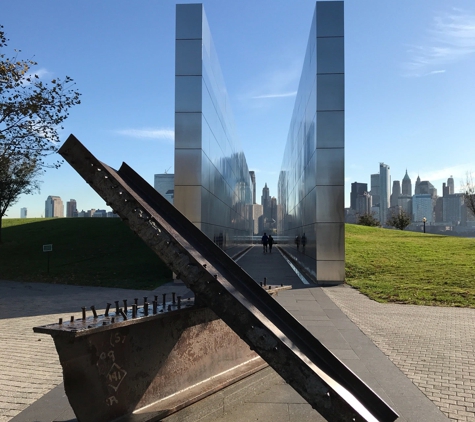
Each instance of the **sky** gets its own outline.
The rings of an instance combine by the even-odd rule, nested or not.
[[[471,0],[345,0],[345,205],[349,207],[351,182],[370,183],[370,175],[379,172],[379,162],[389,165],[392,180],[402,180],[406,170],[414,183],[417,176],[432,183],[441,195],[443,182],[453,175],[457,192],[468,172],[475,171],[475,2]],[[175,0],[143,0],[136,2],[121,0],[86,0],[65,2],[58,0],[0,0],[0,24],[10,41],[6,51],[20,50],[18,58],[35,60],[38,64],[33,70],[45,81],[71,76],[81,94],[81,104],[72,108],[59,137],[63,143],[71,132],[100,160],[118,170],[123,160],[153,185],[154,173],[174,173],[174,100]],[[238,135],[250,169],[256,173],[258,203],[266,182],[272,196],[277,196],[277,183],[315,5],[313,0],[203,0],[204,6],[232,108]],[[7,212],[7,217],[18,218],[22,207],[28,208],[28,217],[44,217],[45,201],[49,195],[60,196],[65,204],[72,198],[77,201],[78,210],[107,209],[104,202],[68,164],[64,163],[59,170],[49,170],[43,175],[40,194],[22,196]]]

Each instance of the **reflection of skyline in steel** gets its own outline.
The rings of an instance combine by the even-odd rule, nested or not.
[[[225,249],[233,244],[235,239],[241,239],[252,235],[251,213],[252,195],[251,181],[246,160],[237,137],[223,79],[204,10],[202,4],[188,4],[176,6],[176,67],[175,90],[175,179],[174,205],[181,211],[209,237],[213,239]]]
[[[282,207],[282,219],[279,225],[280,232],[290,238],[306,237],[305,258],[301,249],[289,248],[289,252],[307,267],[308,271],[320,282],[343,282],[345,274],[344,239],[344,17],[343,2],[317,2],[309,37],[299,88],[296,99],[279,180],[279,202]]]
[[[290,247],[290,253],[305,255],[295,257],[301,262],[309,262],[307,270],[320,282],[344,282],[344,38],[343,1],[317,2],[309,37],[303,69],[290,127],[279,181],[278,234],[292,239],[297,235],[306,239],[306,247],[297,252]],[[176,26],[175,131],[175,206],[182,212],[209,237],[215,239],[225,249],[233,244],[236,239],[249,238],[253,232],[252,212],[253,186],[244,154],[238,141],[223,79],[202,4],[177,5]]]

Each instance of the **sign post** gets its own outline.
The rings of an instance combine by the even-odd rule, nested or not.
[[[50,261],[50,253],[52,252],[53,248],[52,249],[52,244],[46,244],[44,245],[43,246],[43,252],[46,252],[47,254],[47,272],[49,275]]]

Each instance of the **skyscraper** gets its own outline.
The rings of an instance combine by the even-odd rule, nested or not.
[[[77,203],[75,199],[69,199],[71,200],[67,202],[66,207],[66,217],[70,218],[75,217],[77,217]]]
[[[20,214],[20,218],[27,218],[27,209],[28,208],[24,207],[22,209],[21,207]]]
[[[267,187],[267,183],[265,183],[265,186],[262,191],[261,202],[262,207],[263,205],[263,213],[264,217],[270,219],[271,217],[271,198],[269,192],[269,188]]]
[[[380,175],[378,174],[371,174],[371,189],[370,193],[372,197],[372,202],[373,206],[379,206],[380,198]]]
[[[384,163],[380,163],[380,174],[379,172],[380,178],[380,208],[379,206],[380,214],[379,219],[381,224],[383,225],[387,222],[388,210],[390,203],[390,167]]]
[[[56,196],[48,196],[47,200],[45,202],[45,218],[58,217],[64,217],[64,206],[62,201],[60,197]]]
[[[455,194],[454,185],[454,181],[453,176],[450,176],[447,180],[448,194],[452,195]]]
[[[407,171],[407,169],[406,168],[406,173],[402,181],[402,195],[405,195],[412,196],[412,183]]]
[[[393,181],[392,194],[391,192],[390,202],[390,206],[393,207],[398,206],[398,199],[401,194],[401,185],[400,181]]]
[[[353,211],[357,209],[357,197],[361,195],[364,195],[367,191],[367,184],[365,183],[361,183],[355,182],[351,184],[350,203],[350,207]]]

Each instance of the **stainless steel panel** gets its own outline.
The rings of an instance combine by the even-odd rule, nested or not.
[[[202,75],[202,40],[176,40],[175,63],[175,75],[178,76]]]
[[[344,111],[322,111],[317,113],[317,135],[316,140],[317,144],[317,148],[343,148],[344,146],[345,130],[344,123]]]
[[[202,24],[203,8],[202,4],[176,4],[176,39],[202,39]]]
[[[316,167],[317,157],[316,153],[314,153],[309,163],[306,167],[304,180],[305,186],[304,185],[305,194],[307,194],[313,190],[314,190],[317,183],[316,174]]]
[[[175,184],[174,200],[174,204],[176,208],[184,214],[191,222],[196,223],[201,222],[201,186],[184,186]]]
[[[333,148],[331,149],[318,149],[317,154],[316,177],[319,185],[344,185],[344,148]]]
[[[202,80],[201,76],[175,76],[175,112],[202,112]]]
[[[202,150],[201,161],[201,184],[206,190],[210,190],[210,173],[213,166],[212,165],[207,155]]]
[[[344,223],[319,223],[315,225],[316,229],[316,256],[317,260],[332,261],[345,259],[345,228]]]
[[[326,73],[344,73],[344,37],[333,37],[329,38],[317,38],[317,74]]]
[[[203,188],[202,187],[201,204],[201,219],[202,223],[211,223],[213,220],[212,213],[213,215],[212,206],[212,196],[209,192],[209,191]]]
[[[202,149],[175,149],[175,185],[201,185],[202,180],[201,175]]]
[[[316,37],[344,36],[344,1],[316,1]]]
[[[319,283],[340,283],[344,282],[345,278],[345,261],[321,261],[317,260],[316,269],[317,279]]]
[[[202,117],[201,113],[175,113],[175,148],[202,148]]]
[[[304,219],[303,217],[302,225],[306,225],[315,224],[316,220],[316,190],[315,188],[305,197],[304,212]]]
[[[344,222],[344,186],[316,186],[316,213],[317,215],[316,219],[317,223],[324,222]]]
[[[321,75],[317,75],[317,111],[344,110],[344,74],[323,74]]]

